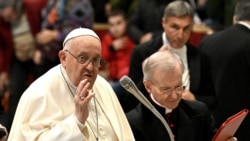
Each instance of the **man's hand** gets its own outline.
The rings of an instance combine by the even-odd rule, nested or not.
[[[196,100],[194,95],[188,90],[184,90],[183,94],[182,95],[182,99],[189,100],[191,101]]]
[[[147,33],[143,35],[140,39],[140,44],[143,43],[144,43],[151,40],[153,36],[152,33]]]
[[[113,47],[115,51],[120,50],[125,48],[126,40],[126,39],[124,36],[123,38],[115,39],[113,42]]]
[[[95,94],[90,91],[89,92],[89,87],[90,83],[85,79],[80,82],[77,88],[76,93],[74,97],[75,105],[75,115],[78,121],[82,123],[83,124],[85,124],[86,119],[88,118],[89,112],[89,103],[92,98],[94,95]]]
[[[36,41],[40,44],[44,45],[49,43],[53,41],[57,38],[58,32],[56,30],[52,30],[44,29],[39,33],[38,33],[36,37]]]

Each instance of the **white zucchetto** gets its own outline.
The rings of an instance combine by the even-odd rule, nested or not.
[[[100,40],[99,36],[92,30],[87,28],[80,28],[82,27],[75,29],[70,32],[66,37],[64,40],[63,45],[64,48],[65,43],[69,40],[76,37],[81,36],[92,36],[98,39],[99,40]]]

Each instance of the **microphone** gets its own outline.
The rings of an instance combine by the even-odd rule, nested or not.
[[[169,126],[168,124],[162,116],[149,101],[140,91],[132,80],[128,76],[124,75],[119,81],[122,86],[123,87],[129,92],[135,96],[142,104],[146,107],[161,121],[165,127],[169,135],[171,141],[174,141],[174,137],[172,131]]]

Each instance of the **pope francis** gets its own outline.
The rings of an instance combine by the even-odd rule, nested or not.
[[[63,49],[58,53],[61,63],[50,70],[32,83],[28,89],[24,92],[19,102],[9,136],[7,141],[98,141],[135,141],[130,127],[124,113],[116,96],[110,85],[105,79],[98,75],[98,71],[102,61],[101,56],[101,46],[100,39],[94,31],[84,28],[78,28],[71,31],[66,37],[63,43]]]

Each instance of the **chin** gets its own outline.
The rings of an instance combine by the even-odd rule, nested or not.
[[[183,45],[178,45],[174,46],[174,48],[179,49],[183,47]]]
[[[170,110],[171,109],[175,109],[178,105],[180,103],[177,103],[169,105]]]
[[[88,79],[90,84],[90,88],[92,88],[94,84],[96,79],[92,78],[90,80]]]

